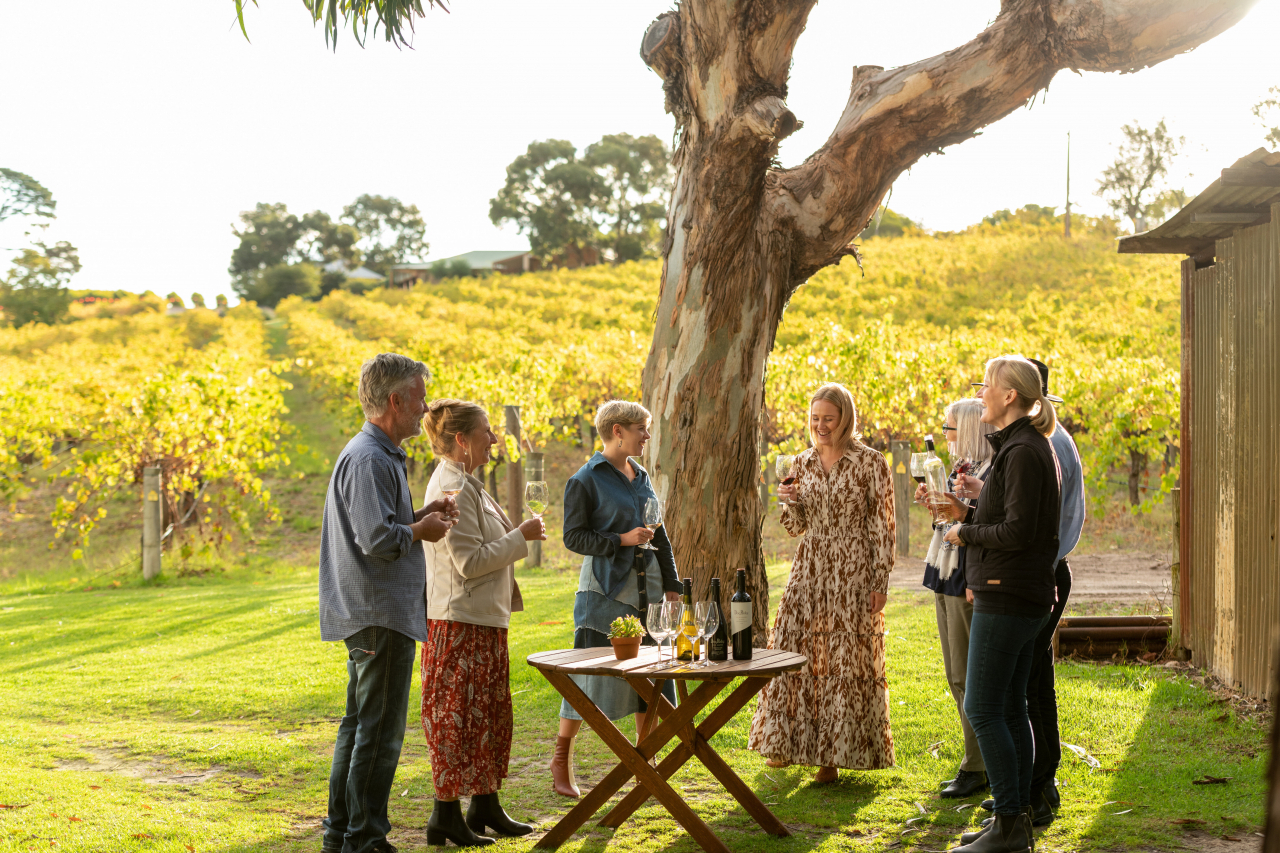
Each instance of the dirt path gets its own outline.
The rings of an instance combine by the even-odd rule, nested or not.
[[[1073,575],[1072,602],[1103,602],[1115,604],[1162,603],[1167,606],[1170,600],[1170,562],[1167,554],[1132,552],[1114,552],[1106,554],[1074,555],[1069,558]],[[890,584],[894,588],[919,589],[924,563],[919,558],[905,558],[898,563],[891,575]]]

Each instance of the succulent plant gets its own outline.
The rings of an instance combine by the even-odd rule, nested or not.
[[[639,619],[634,616],[625,616],[617,618],[610,624],[609,639],[641,637],[646,633]]]

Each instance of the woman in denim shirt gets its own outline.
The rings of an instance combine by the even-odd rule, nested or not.
[[[567,482],[564,497],[564,546],[584,557],[574,609],[574,648],[611,647],[607,636],[612,620],[629,615],[645,621],[647,604],[677,598],[681,589],[671,546],[663,525],[651,532],[642,523],[646,499],[656,497],[646,471],[630,458],[640,455],[649,437],[650,413],[637,402],[611,401],[599,407],[595,424],[604,446]],[[643,730],[646,705],[625,681],[603,676],[576,676],[572,678],[611,721],[635,713],[637,733]],[[555,752],[550,766],[555,793],[571,797],[581,796],[573,777],[572,755],[573,741],[581,725],[581,717],[563,701]],[[676,699],[672,681],[663,688],[674,705]],[[636,547],[651,540],[656,552]]]

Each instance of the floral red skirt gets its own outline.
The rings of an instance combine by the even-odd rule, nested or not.
[[[445,620],[428,620],[428,641],[423,644],[421,659],[422,705],[421,717],[424,733],[430,751],[435,797],[446,800],[498,791],[507,774],[513,730],[513,714],[509,683],[509,662],[506,629]]]

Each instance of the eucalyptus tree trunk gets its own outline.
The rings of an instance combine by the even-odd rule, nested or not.
[[[682,0],[675,11],[659,16],[645,33],[640,56],[660,77],[679,135],[653,344],[644,372],[644,400],[655,418],[646,461],[659,494],[668,501],[667,524],[679,563],[702,596],[712,576],[721,576],[727,597],[733,568],[747,567],[755,611],[754,637],[759,645],[767,639],[768,594],[760,543],[763,508],[756,490],[760,466],[758,448],[766,363],[786,301],[811,274],[857,251],[849,242],[862,230],[896,178],[922,156],[966,139],[1026,103],[1049,84],[1057,70],[1134,71],[1193,48],[1238,22],[1253,0],[1006,0],[997,19],[972,41],[945,54],[896,69],[856,66],[846,107],[827,143],[794,170],[772,166],[778,143],[801,124],[785,103],[792,52],[815,0]]]

